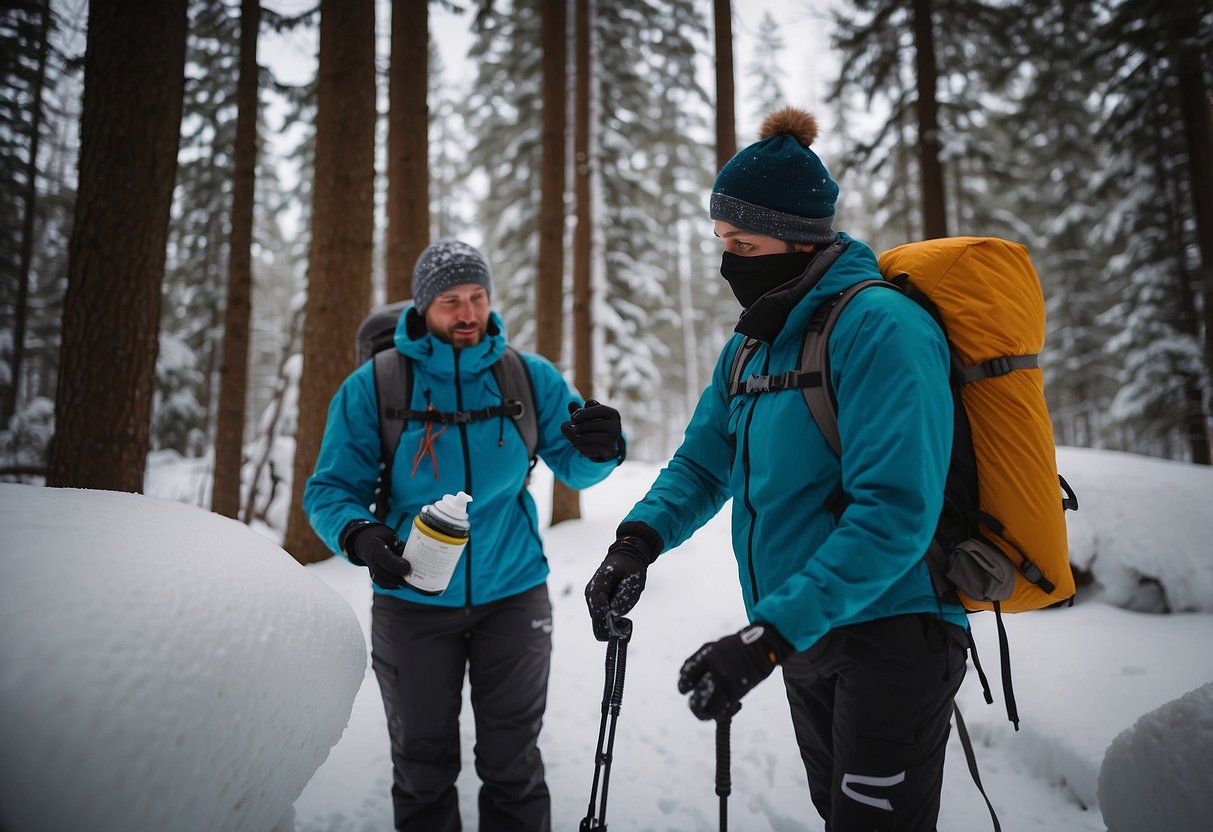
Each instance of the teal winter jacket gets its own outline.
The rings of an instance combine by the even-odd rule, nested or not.
[[[549,572],[541,542],[535,505],[526,487],[529,465],[526,448],[518,430],[505,417],[447,426],[431,423],[432,455],[417,456],[426,438],[426,423],[407,422],[393,464],[387,522],[403,539],[421,506],[462,490],[473,496],[468,508],[471,537],[445,593],[431,597],[406,587],[399,590],[374,589],[412,602],[447,607],[479,605],[523,592],[544,582]],[[366,362],[345,380],[330,403],[325,431],[314,472],[304,490],[304,509],[315,531],[332,551],[342,555],[338,538],[351,520],[376,520],[369,509],[378,479],[380,444],[372,362]],[[486,337],[474,347],[458,349],[430,335],[411,305],[401,316],[395,335],[396,347],[413,360],[412,409],[424,410],[428,404],[441,411],[471,411],[503,403],[491,366],[506,349],[506,332],[500,316],[492,312]],[[552,364],[539,356],[522,354],[535,394],[538,431],[537,453],[561,480],[577,490],[597,483],[618,465],[614,461],[601,463],[582,458],[561,433],[560,425],[568,419],[568,402],[583,402]]]
[[[930,612],[967,627],[962,607],[939,602],[922,559],[939,518],[951,446],[953,420],[948,351],[942,332],[919,306],[897,292],[871,289],[856,296],[843,312],[828,342],[829,372],[837,400],[841,458],[830,449],[799,390],[728,396],[728,380],[733,357],[745,337],[738,333],[725,345],[677,452],[619,528],[659,541],[664,551],[677,547],[732,499],[732,537],[744,602],[750,620],[771,623],[798,650],[807,650],[832,628],[900,614]],[[777,374],[796,369],[808,319],[824,300],[858,281],[880,277],[872,249],[843,235],[850,245],[803,297],[788,301],[787,319],[750,359],[745,374]],[[840,486],[850,501],[838,519],[824,504]]]

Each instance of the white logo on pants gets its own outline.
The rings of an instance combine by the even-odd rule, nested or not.
[[[850,786],[855,785],[877,787],[887,787],[897,785],[905,780],[905,771],[886,777],[875,777],[860,775],[844,774],[841,787],[843,794],[860,803],[887,811],[892,811],[892,803],[887,799],[871,797],[854,791]]]

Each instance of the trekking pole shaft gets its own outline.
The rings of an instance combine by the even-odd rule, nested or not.
[[[720,832],[727,832],[727,800],[731,790],[730,765],[730,732],[731,716],[725,715],[717,719],[716,734],[716,793],[720,798]]]
[[[627,644],[626,640],[619,639],[615,640],[616,650],[610,712],[611,712],[606,751],[606,760],[603,772],[601,800],[599,814],[599,819],[605,827],[606,808],[609,785],[610,769],[617,722],[620,711],[625,677]]]

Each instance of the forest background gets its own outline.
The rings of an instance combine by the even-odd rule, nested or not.
[[[413,259],[430,240],[456,235],[483,247],[494,273],[495,298],[516,347],[548,355],[581,390],[623,410],[635,458],[658,462],[672,451],[739,311],[722,279],[705,206],[715,172],[736,148],[753,141],[760,116],[784,103],[811,108],[823,126],[816,147],[843,189],[836,226],[882,250],[908,240],[966,233],[1026,242],[1041,277],[1050,318],[1043,367],[1057,442],[1209,464],[1213,359],[1213,6],[1209,0],[820,0],[756,4],[701,0],[324,0],[319,4],[241,0],[5,0],[0,9],[0,480],[140,492],[150,467],[185,464],[198,473],[184,499],[260,526],[303,563],[328,557],[298,510],[298,494],[315,458],[329,397],[354,365],[353,329],[374,303],[406,298]],[[574,492],[553,499],[553,519],[578,516]]]

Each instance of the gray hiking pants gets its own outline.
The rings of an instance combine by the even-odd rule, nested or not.
[[[479,795],[479,823],[481,832],[515,830],[550,831],[550,799],[537,742],[546,703],[551,647],[551,606],[545,584],[518,595],[473,608],[445,608],[407,602],[376,592],[372,610],[372,663],[380,685],[391,742],[395,829],[457,832],[461,826],[455,782],[461,767],[459,722],[464,674],[468,672],[476,733],[475,766],[482,783]]]
[[[967,636],[962,628],[929,614],[890,617],[836,629],[807,650],[791,656],[781,664],[795,731],[808,777],[811,797],[829,832],[932,832],[936,827],[952,703],[966,671]]]

